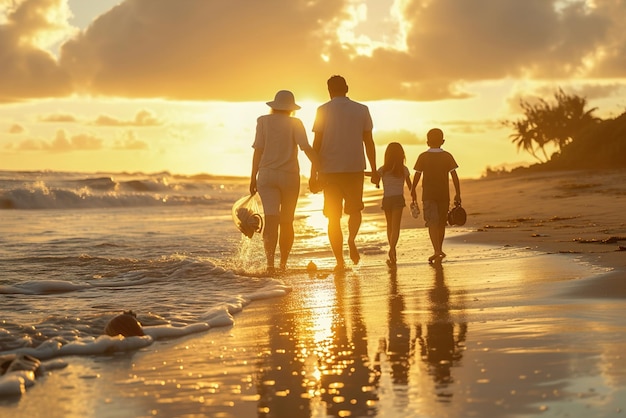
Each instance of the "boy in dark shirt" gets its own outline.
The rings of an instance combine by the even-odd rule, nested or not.
[[[440,261],[446,256],[442,249],[445,233],[445,229],[450,201],[449,190],[449,173],[452,178],[456,193],[454,199],[455,204],[461,204],[460,185],[456,170],[458,166],[452,155],[441,148],[445,141],[442,130],[435,128],[427,132],[427,143],[429,147],[427,151],[420,154],[414,166],[415,172],[411,190],[413,201],[417,199],[416,188],[420,179],[423,175],[422,195],[424,219],[429,230],[430,239],[435,253],[429,259],[429,263]]]

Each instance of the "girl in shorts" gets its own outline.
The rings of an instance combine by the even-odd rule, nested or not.
[[[399,237],[401,221],[404,206],[406,206],[403,192],[405,183],[411,191],[411,183],[409,170],[405,164],[405,154],[403,148],[400,143],[394,142],[387,145],[384,157],[384,164],[378,169],[378,173],[383,185],[383,191],[382,208],[384,211],[386,219],[386,226],[389,248],[387,264],[391,267],[395,266],[397,261],[396,248]]]

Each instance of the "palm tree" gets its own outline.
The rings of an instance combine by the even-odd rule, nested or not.
[[[587,126],[600,120],[591,114],[598,108],[585,110],[587,103],[586,99],[575,95],[567,95],[561,88],[553,95],[557,103],[553,105],[541,98],[533,104],[527,101],[521,100],[520,104],[524,112],[525,117],[516,121],[505,121],[504,125],[512,127],[515,132],[509,136],[518,149],[523,149],[528,152],[541,163],[549,160],[545,147],[549,144],[554,145],[559,152],[564,146],[571,142],[576,134],[582,131]],[[540,150],[543,158],[537,154]]]
[[[579,133],[590,124],[600,120],[593,115],[597,108],[586,110],[587,102],[585,98],[574,95],[566,95],[561,88],[555,95],[558,106],[552,109],[554,116],[554,132],[550,133],[559,150],[572,141],[574,136]]]

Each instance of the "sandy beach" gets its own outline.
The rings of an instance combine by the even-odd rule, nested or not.
[[[429,265],[430,245],[422,219],[414,220],[406,210],[399,244],[397,269],[391,270],[385,264],[384,218],[379,207],[380,191],[371,190],[360,239],[361,263],[343,274],[335,274],[324,267],[332,263],[330,251],[293,261],[298,264],[283,278],[292,289],[288,296],[251,303],[235,320],[235,325],[177,339],[161,341],[137,352],[90,358],[67,358],[68,367],[50,372],[20,398],[1,407],[0,415],[18,417],[498,417],[617,417],[626,415],[626,320],[623,316],[626,292],[626,171],[529,174],[461,181],[463,204],[469,215],[465,227],[449,228],[444,248],[449,256],[439,265]],[[306,263],[313,260],[323,269],[307,272]]]
[[[499,178],[464,181],[465,198],[464,203],[469,215],[468,224],[475,233],[464,236],[463,242],[475,244],[493,244],[527,248],[550,254],[570,254],[576,259],[616,272],[604,276],[600,282],[578,290],[581,296],[619,298],[626,296],[625,275],[626,263],[626,216],[623,211],[626,206],[626,173],[622,171],[580,171],[532,174]]]

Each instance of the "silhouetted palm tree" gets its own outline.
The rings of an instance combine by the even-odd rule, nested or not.
[[[516,121],[505,121],[504,125],[512,127],[515,131],[510,137],[518,149],[524,149],[540,162],[546,162],[549,158],[544,147],[551,143],[559,151],[566,145],[571,142],[576,134],[581,132],[589,124],[597,122],[598,118],[594,117],[593,113],[597,108],[586,110],[587,102],[585,98],[573,94],[568,96],[560,87],[554,96],[557,104],[551,104],[541,98],[534,103],[523,100],[519,101],[525,117]],[[540,150],[543,158],[537,154]]]

